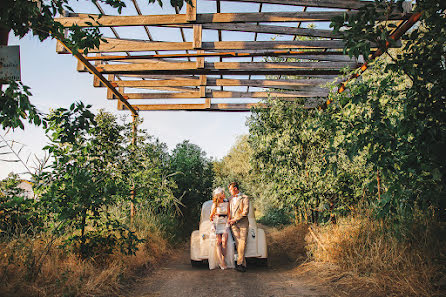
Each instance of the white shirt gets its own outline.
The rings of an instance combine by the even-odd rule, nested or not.
[[[235,216],[234,215],[235,207],[238,202],[239,201],[242,194],[242,193],[239,192],[239,193],[234,196],[232,196],[231,201],[231,206],[230,204],[231,210],[231,217]]]

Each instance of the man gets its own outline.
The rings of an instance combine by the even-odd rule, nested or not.
[[[232,233],[234,237],[236,243],[238,256],[237,259],[236,270],[240,272],[246,272],[246,266],[245,251],[248,231],[249,223],[248,219],[249,205],[249,200],[248,196],[242,194],[239,190],[239,186],[237,182],[232,182],[229,186],[229,191],[232,196],[230,201],[231,215],[231,219],[228,221],[231,226]]]

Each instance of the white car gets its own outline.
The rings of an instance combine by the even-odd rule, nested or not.
[[[197,266],[208,260],[209,254],[209,241],[211,225],[212,223],[209,219],[212,206],[212,199],[203,203],[199,225],[199,229],[192,232],[191,236],[190,257],[192,266]],[[267,262],[267,249],[266,238],[264,230],[260,228],[257,228],[257,226],[254,214],[254,210],[250,202],[248,218],[249,222],[249,227],[246,250],[245,251],[245,256],[249,262],[249,258],[255,258],[259,264],[266,266]]]

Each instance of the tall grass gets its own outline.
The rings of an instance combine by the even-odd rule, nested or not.
[[[390,231],[385,222],[378,222],[367,216],[361,216],[342,218],[337,225],[327,225],[314,228],[314,235],[307,235],[308,249],[314,264],[322,263],[334,265],[335,269],[325,268],[316,268],[326,270],[319,273],[321,277],[331,281],[346,289],[357,290],[366,296],[440,296],[441,294],[438,282],[445,277],[445,260],[446,250],[444,232],[440,226],[427,224],[415,225],[424,227],[411,230],[411,238],[403,240]]]
[[[138,246],[139,250],[133,255],[126,256],[118,252],[111,255],[93,259],[83,260],[69,250],[61,248],[62,238],[55,238],[48,234],[42,234],[31,236],[23,234],[0,242],[0,296],[118,296],[123,287],[125,282],[137,276],[140,272],[149,270],[156,265],[170,253],[170,244],[160,229],[156,218],[148,212],[144,212],[135,217],[134,227],[137,231],[138,236],[147,240]]]

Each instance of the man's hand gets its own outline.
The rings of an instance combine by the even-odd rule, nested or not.
[[[234,225],[232,224],[236,223],[235,219],[231,219],[229,220],[228,221],[229,225]]]

